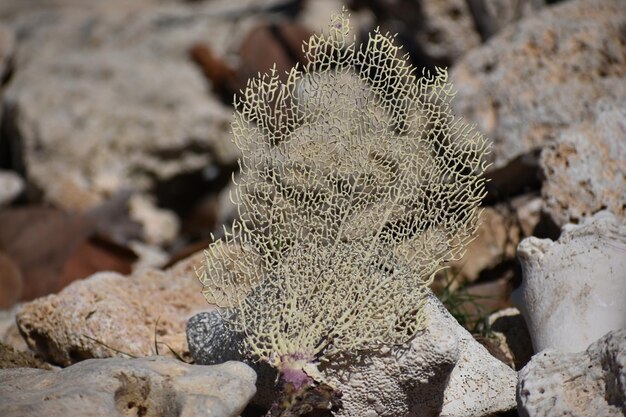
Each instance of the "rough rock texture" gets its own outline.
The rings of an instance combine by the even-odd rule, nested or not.
[[[10,204],[25,188],[25,184],[21,177],[19,177],[16,173],[9,171],[0,170],[0,207]]]
[[[20,305],[15,305],[9,310],[0,310],[0,343],[10,346],[20,351],[25,351],[29,350],[26,343],[20,334],[15,320],[16,312],[19,309]]]
[[[626,10],[623,0],[572,0],[546,8],[539,13],[501,31],[485,45],[469,52],[457,64],[451,73],[451,80],[458,91],[453,107],[455,112],[478,124],[479,130],[494,141],[493,168],[501,168],[516,157],[553,142],[564,129],[591,116],[593,106],[600,98],[619,103],[626,95],[626,45],[623,41],[623,28],[626,23]]]
[[[585,352],[565,354],[551,349],[544,351],[533,357],[529,364],[520,371],[517,392],[518,412],[521,417],[554,416],[580,417],[587,416],[622,417],[626,414],[626,330],[612,331],[595,342]]]
[[[137,356],[146,356],[154,354],[155,338],[159,343],[159,352],[169,354],[166,344],[183,356],[188,355],[185,334],[185,326],[188,319],[197,312],[209,308],[201,292],[201,286],[196,277],[193,268],[201,263],[200,253],[184,260],[165,271],[147,269],[128,276],[106,272],[96,274],[82,281],[76,281],[58,294],[47,296],[23,305],[17,313],[17,323],[29,346],[49,362],[66,366],[85,359],[110,357],[124,353]]]
[[[44,191],[48,200],[63,208],[85,211],[125,186],[147,191],[156,184],[186,173],[199,171],[209,166],[234,163],[238,154],[230,140],[231,110],[207,94],[206,81],[187,55],[191,45],[198,41],[209,42],[220,55],[241,36],[243,23],[239,22],[236,31],[233,21],[219,16],[211,18],[208,5],[146,7],[139,10],[111,7],[92,12],[84,8],[29,13],[16,18],[14,24],[20,35],[20,43],[15,61],[17,69],[4,95],[4,119],[12,142],[21,142],[29,180]]]
[[[487,319],[487,324],[489,332],[489,340],[494,341],[499,349],[503,352],[508,364],[515,369],[521,369],[529,361],[533,354],[532,344],[529,332],[521,312],[516,308],[511,307],[496,312],[490,315]]]
[[[626,219],[626,104],[622,102],[621,107],[598,105],[596,109],[597,115],[595,119],[589,120],[567,130],[560,135],[555,144],[543,150],[541,157],[541,165],[546,178],[543,185],[542,194],[545,204],[544,208],[550,215],[552,220],[559,226],[569,223],[575,223],[603,209],[608,209],[620,218]]]
[[[416,336],[406,348],[357,357],[348,357],[321,369],[322,373],[343,392],[344,409],[336,415],[345,417],[360,416],[374,417],[421,416],[437,415],[454,416],[485,416],[514,408],[514,392],[517,379],[514,371],[492,356],[463,328],[456,321],[433,295],[425,307],[429,310],[429,324],[424,333]]]
[[[514,214],[509,212],[505,207],[488,207],[483,210],[479,228],[473,241],[467,245],[467,249],[464,256],[459,260],[448,263],[455,277],[454,283],[461,283],[465,281],[473,282],[477,280],[481,272],[494,267],[506,260],[514,259],[516,247],[520,240],[520,229],[517,224]]]
[[[126,359],[116,358],[86,361],[58,371],[50,371],[31,369],[14,369],[0,370],[0,414],[6,417],[39,416],[61,417],[132,416],[157,417],[190,417],[195,416],[218,417],[238,417],[255,391],[254,385],[256,377],[255,372],[242,363],[230,362],[215,366],[192,366],[169,358],[151,357],[138,359]]]
[[[0,342],[0,369],[13,368],[29,368],[52,369],[52,367],[48,364],[35,357],[32,352],[26,351],[21,351],[7,344]]]
[[[195,315],[187,321],[186,333],[190,354],[194,358],[194,362],[203,365],[210,365],[222,363],[233,360],[242,360],[239,350],[243,340],[243,334],[229,331],[223,319],[216,311],[199,313]]]
[[[359,355],[345,355],[319,367],[327,381],[335,385],[342,391],[344,408],[337,416],[395,417],[400,416],[409,416],[413,417],[438,415],[455,416],[483,416],[512,409],[515,404],[515,393],[516,375],[513,370],[493,357],[464,329],[456,321],[433,295],[425,307],[430,310],[430,321],[427,329],[404,348],[363,353]],[[217,343],[193,343],[203,334],[206,340],[218,340],[223,337],[229,341],[238,339],[217,322],[211,327],[202,324],[218,320],[214,313],[203,313],[190,321],[194,323],[188,327],[187,334],[192,355],[200,363],[214,363],[221,357],[232,359],[240,358],[236,353],[227,352]],[[262,398],[256,398],[255,402],[268,406],[267,398],[273,398],[265,393]],[[259,372],[259,379],[271,380],[266,369]]]
[[[531,237],[523,240],[518,247],[518,256],[522,266],[523,284],[513,293],[513,300],[525,317],[536,352],[549,348],[567,352],[583,351],[591,343],[609,331],[626,328],[626,247],[626,224],[607,211],[603,211],[586,220],[580,225],[567,225],[562,228],[562,236],[556,241]]]

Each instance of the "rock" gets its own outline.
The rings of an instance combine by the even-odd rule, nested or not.
[[[218,364],[233,360],[241,360],[242,356],[239,350],[243,342],[243,334],[231,331],[217,311],[199,313],[189,319],[186,329],[186,334],[190,353],[193,358],[195,363],[205,365],[211,365]]]
[[[414,59],[424,65],[449,66],[468,51],[476,47],[500,29],[515,21],[531,14],[543,6],[544,0],[423,0],[418,2],[410,0],[387,0],[372,2],[353,0],[354,6],[368,6],[377,19],[377,23],[393,34],[398,32]]]
[[[394,417],[404,415],[486,416],[515,408],[514,389],[517,379],[513,370],[492,356],[463,328],[456,321],[433,295],[425,306],[430,312],[430,322],[423,334],[419,334],[406,346],[398,350],[377,352],[370,355],[349,357],[335,365],[331,363],[321,369],[322,373],[343,392],[344,409],[337,416],[349,416]]]
[[[568,127],[590,117],[595,103],[601,99],[611,102],[621,102],[626,95],[626,46],[621,40],[626,18],[626,10],[622,0],[573,0],[545,8],[540,12],[502,30],[486,44],[467,53],[451,71],[451,80],[458,92],[452,104],[455,113],[477,124],[480,131],[495,142],[492,153],[493,169],[502,168],[517,157],[552,143]]]
[[[346,354],[320,366],[320,370],[326,382],[336,386],[343,394],[342,401],[345,407],[335,416],[381,416],[394,417],[405,415],[485,416],[514,408],[516,376],[514,371],[493,357],[464,329],[453,318],[433,295],[424,307],[430,310],[430,322],[426,330],[404,347],[357,354]],[[190,321],[187,331],[190,346],[194,346],[192,356],[200,363],[213,363],[221,359],[242,359],[231,349],[225,350],[216,340],[236,341],[238,337],[225,328],[215,313],[203,313]],[[270,393],[254,401],[267,407],[275,396]],[[271,371],[265,369],[258,372],[260,378],[271,381]]]
[[[11,308],[14,305],[20,300],[23,286],[23,278],[20,269],[13,260],[0,250],[0,310]]]
[[[52,369],[50,365],[35,357],[31,352],[18,350],[11,346],[0,342],[0,369],[15,368],[29,368]]]
[[[12,61],[15,48],[15,36],[13,30],[9,27],[1,23],[0,28],[0,81],[4,82],[5,79],[12,69]]]
[[[25,188],[25,184],[21,177],[12,171],[8,171],[0,170],[0,207],[10,204],[13,200],[21,194]],[[0,39],[2,35],[0,27]]]
[[[543,200],[538,196],[534,194],[526,194],[513,198],[511,201],[511,205],[516,213],[516,217],[522,236],[525,237],[533,236],[538,225],[540,224],[542,212]]]
[[[587,348],[583,353],[565,353],[550,349],[537,354],[520,372],[517,393],[518,410],[520,417],[551,416],[588,416],[623,417],[626,413],[626,329],[610,332]]]
[[[513,294],[513,300],[524,316],[529,329],[535,351],[539,352],[548,348],[566,352],[575,352],[583,350],[608,331],[626,328],[626,255],[626,225],[609,212],[603,211],[586,220],[580,225],[567,225],[562,228],[562,235],[556,242],[546,239],[528,238],[523,240],[518,247],[518,256],[523,270],[523,283]]]
[[[163,245],[171,242],[177,237],[179,230],[179,221],[177,216],[172,211],[158,208],[151,199],[144,195],[135,195],[129,200],[130,217],[136,221],[143,225],[143,232],[144,239],[148,244],[155,245]]]
[[[515,369],[521,369],[529,361],[533,354],[532,343],[528,329],[521,313],[517,308],[510,307],[496,312],[490,315],[487,319],[487,328],[490,340],[494,341],[498,347],[504,354],[507,360],[507,363]]]
[[[626,219],[626,105],[618,106],[598,105],[596,118],[588,120],[565,131],[560,135],[554,144],[544,149],[541,156],[541,165],[546,178],[542,190],[542,196],[545,203],[544,209],[550,216],[554,223],[560,226],[570,223],[577,223],[599,211],[606,209],[612,212],[619,218]]]
[[[516,222],[515,216],[504,206],[485,208],[481,214],[480,225],[476,234],[476,238],[468,244],[465,254],[460,260],[450,262],[449,265],[455,278],[454,283],[473,282],[477,280],[481,272],[491,269],[504,262],[514,259],[516,247],[520,240],[520,229]]]
[[[8,310],[0,310],[0,343],[10,346],[19,351],[28,351],[28,346],[20,334],[15,320],[16,312],[20,305],[16,305]]]
[[[252,370],[242,363],[232,362],[214,366],[192,366],[176,360],[157,356],[148,358],[130,359],[115,358],[85,361],[58,371],[50,371],[31,369],[12,369],[0,370],[0,414],[7,417],[30,416],[73,417],[118,416],[173,417],[177,416],[238,417],[255,391],[254,385],[256,376]]]
[[[220,55],[235,48],[243,28],[252,18],[236,23],[212,12],[211,5],[152,6],[135,9],[110,7],[95,11],[84,8],[26,13],[16,18],[14,24],[20,35],[20,43],[16,57],[16,71],[3,97],[5,123],[12,135],[9,139],[23,143],[24,162],[31,182],[45,192],[47,200],[62,208],[84,211],[125,187],[147,192],[160,182],[214,165],[235,163],[239,153],[230,139],[231,110],[206,94],[206,81],[188,57],[187,50],[197,40],[209,41]]]
[[[165,271],[146,269],[129,276],[106,272],[98,273],[82,281],[75,282],[58,294],[45,297],[23,305],[17,313],[17,323],[29,346],[47,361],[64,366],[89,358],[102,358],[124,354],[139,356],[148,356],[156,353],[154,349],[157,342],[160,353],[170,354],[168,347],[184,357],[189,355],[184,335],[185,327],[188,318],[202,310],[210,309],[201,293],[202,288],[192,269],[201,262],[201,253],[182,261]]]

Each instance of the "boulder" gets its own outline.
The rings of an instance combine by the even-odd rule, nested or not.
[[[502,30],[486,44],[467,53],[451,71],[451,80],[458,92],[452,104],[455,113],[477,124],[479,130],[493,140],[492,169],[502,168],[515,159],[554,142],[564,130],[592,116],[594,104],[601,99],[611,102],[621,102],[626,95],[626,45],[621,41],[626,18],[626,8],[621,0],[572,0],[544,8],[540,12]]]
[[[335,416],[352,416],[382,417],[442,415],[451,416],[487,416],[497,412],[511,410],[515,405],[516,372],[495,358],[464,329],[455,320],[432,294],[426,305],[429,316],[429,323],[426,329],[404,346],[354,354],[349,352],[319,366],[320,377],[343,393],[342,399],[343,407]],[[215,312],[202,314],[191,319],[187,331],[192,356],[200,363],[214,363],[224,360],[243,359],[235,349],[226,348],[216,341],[226,340],[239,346],[241,338],[219,322],[219,316]],[[256,403],[268,407],[275,395],[259,386]],[[272,381],[272,369],[258,367],[259,381]]]
[[[578,223],[584,218],[604,209],[609,210],[619,218],[626,220],[626,105],[615,106],[599,104],[596,108],[596,117],[583,122],[561,133],[555,143],[544,149],[541,156],[541,165],[545,178],[542,189],[544,208],[556,225],[562,226],[568,223]]]
[[[583,350],[608,331],[626,328],[626,247],[626,224],[607,211],[602,211],[578,225],[569,224],[563,227],[561,237],[556,241],[531,237],[523,240],[518,247],[518,256],[522,266],[523,278],[522,285],[513,292],[513,301],[525,317],[536,353],[548,348],[566,352],[577,352]]]
[[[187,320],[199,311],[210,309],[201,293],[202,287],[195,276],[194,267],[201,263],[201,253],[184,260],[165,271],[145,269],[128,276],[107,272],[98,273],[84,280],[75,282],[57,294],[44,297],[22,305],[16,316],[17,323],[29,346],[47,361],[64,366],[89,358],[102,358],[119,355],[148,356],[157,353],[171,354],[170,349],[185,357],[188,351],[184,333]]]
[[[522,417],[557,416],[588,416],[623,417],[626,413],[626,329],[610,332],[592,344],[584,351],[577,353],[565,353],[550,349],[544,351],[534,356],[528,364],[520,371],[517,392],[518,414]]]
[[[194,366],[169,358],[157,356],[137,359],[112,358],[108,359],[88,360],[58,371],[20,368],[0,370],[0,414],[6,417],[39,416],[60,417],[133,416],[156,417],[188,417],[195,416],[218,417],[239,417],[254,393],[255,373],[243,363],[230,362],[214,366]]]
[[[147,192],[161,182],[211,167],[219,171],[221,166],[235,163],[239,153],[230,140],[231,109],[206,93],[206,81],[186,53],[196,41],[208,41],[220,55],[233,50],[250,17],[239,22],[213,15],[206,5],[159,5],[155,2],[150,6],[131,8],[118,4],[91,10],[87,7],[67,8],[60,11],[41,9],[35,12],[21,14],[12,22],[20,36],[19,47],[15,56],[16,71],[3,96],[3,120],[12,143],[21,143],[25,167],[30,181],[44,192],[47,200],[62,208],[80,211],[93,207],[125,187]]]

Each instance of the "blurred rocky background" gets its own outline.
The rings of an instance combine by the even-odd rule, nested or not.
[[[457,93],[453,111],[475,125],[495,143],[490,157],[489,182],[480,231],[462,260],[454,263],[436,281],[433,288],[450,311],[494,355],[519,370],[533,353],[523,319],[511,303],[511,291],[521,283],[521,268],[515,250],[525,237],[558,239],[566,223],[580,224],[600,211],[610,211],[621,225],[626,217],[626,1],[622,0],[186,0],[0,0],[0,310],[0,340],[5,348],[30,357],[34,364],[64,366],[90,358],[176,353],[190,359],[184,328],[189,317],[208,308],[193,271],[201,263],[201,252],[238,214],[229,199],[231,178],[237,174],[238,149],[230,141],[231,101],[250,77],[269,70],[274,63],[280,72],[306,62],[300,46],[311,34],[325,28],[331,13],[348,7],[358,40],[376,27],[395,34],[417,69],[447,66]]]

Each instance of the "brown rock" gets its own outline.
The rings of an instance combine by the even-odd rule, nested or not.
[[[481,131],[494,141],[493,161],[495,169],[505,166],[513,159],[553,142],[563,130],[591,116],[594,103],[602,98],[619,103],[626,95],[626,45],[623,41],[623,28],[626,23],[626,9],[622,0],[573,0],[549,7],[515,25],[507,27],[491,39],[489,43],[466,54],[451,71],[451,79],[458,91],[453,107],[456,113],[476,123]]]
[[[0,342],[0,369],[15,368],[27,368],[52,369],[50,365],[37,358],[30,352],[24,351],[20,351],[9,345]]]
[[[476,237],[467,247],[465,255],[460,260],[449,263],[455,278],[455,285],[464,282],[472,282],[477,280],[482,272],[491,269],[504,262],[515,259],[515,249],[520,240],[520,230],[514,215],[509,210],[502,206],[485,208],[481,215],[481,221]]]
[[[211,308],[201,293],[202,287],[194,273],[194,267],[201,264],[202,252],[177,264],[165,271],[146,269],[129,276],[105,272],[96,274],[85,280],[75,282],[57,295],[48,296],[23,305],[17,313],[17,322],[30,347],[36,351],[47,361],[65,366],[89,358],[101,358],[124,354],[136,356],[148,356],[156,353],[155,343],[161,353],[169,354],[169,349],[160,342],[166,341],[174,351],[184,356],[188,351],[184,335],[187,319],[197,312]],[[183,333],[183,337],[175,336]]]
[[[523,317],[518,309],[513,307],[509,307],[491,314],[487,320],[489,339],[498,346],[506,358],[507,363],[517,370],[525,366],[534,353],[529,332]]]
[[[20,300],[22,289],[22,276],[18,266],[7,255],[0,251],[0,310],[10,308]]]
[[[64,285],[60,280],[60,275],[64,264],[72,254],[88,237],[92,232],[94,227],[92,222],[80,216],[45,207],[28,207],[3,210],[0,214],[0,248],[20,269],[23,279],[21,300],[31,300],[38,297],[59,291]]]

